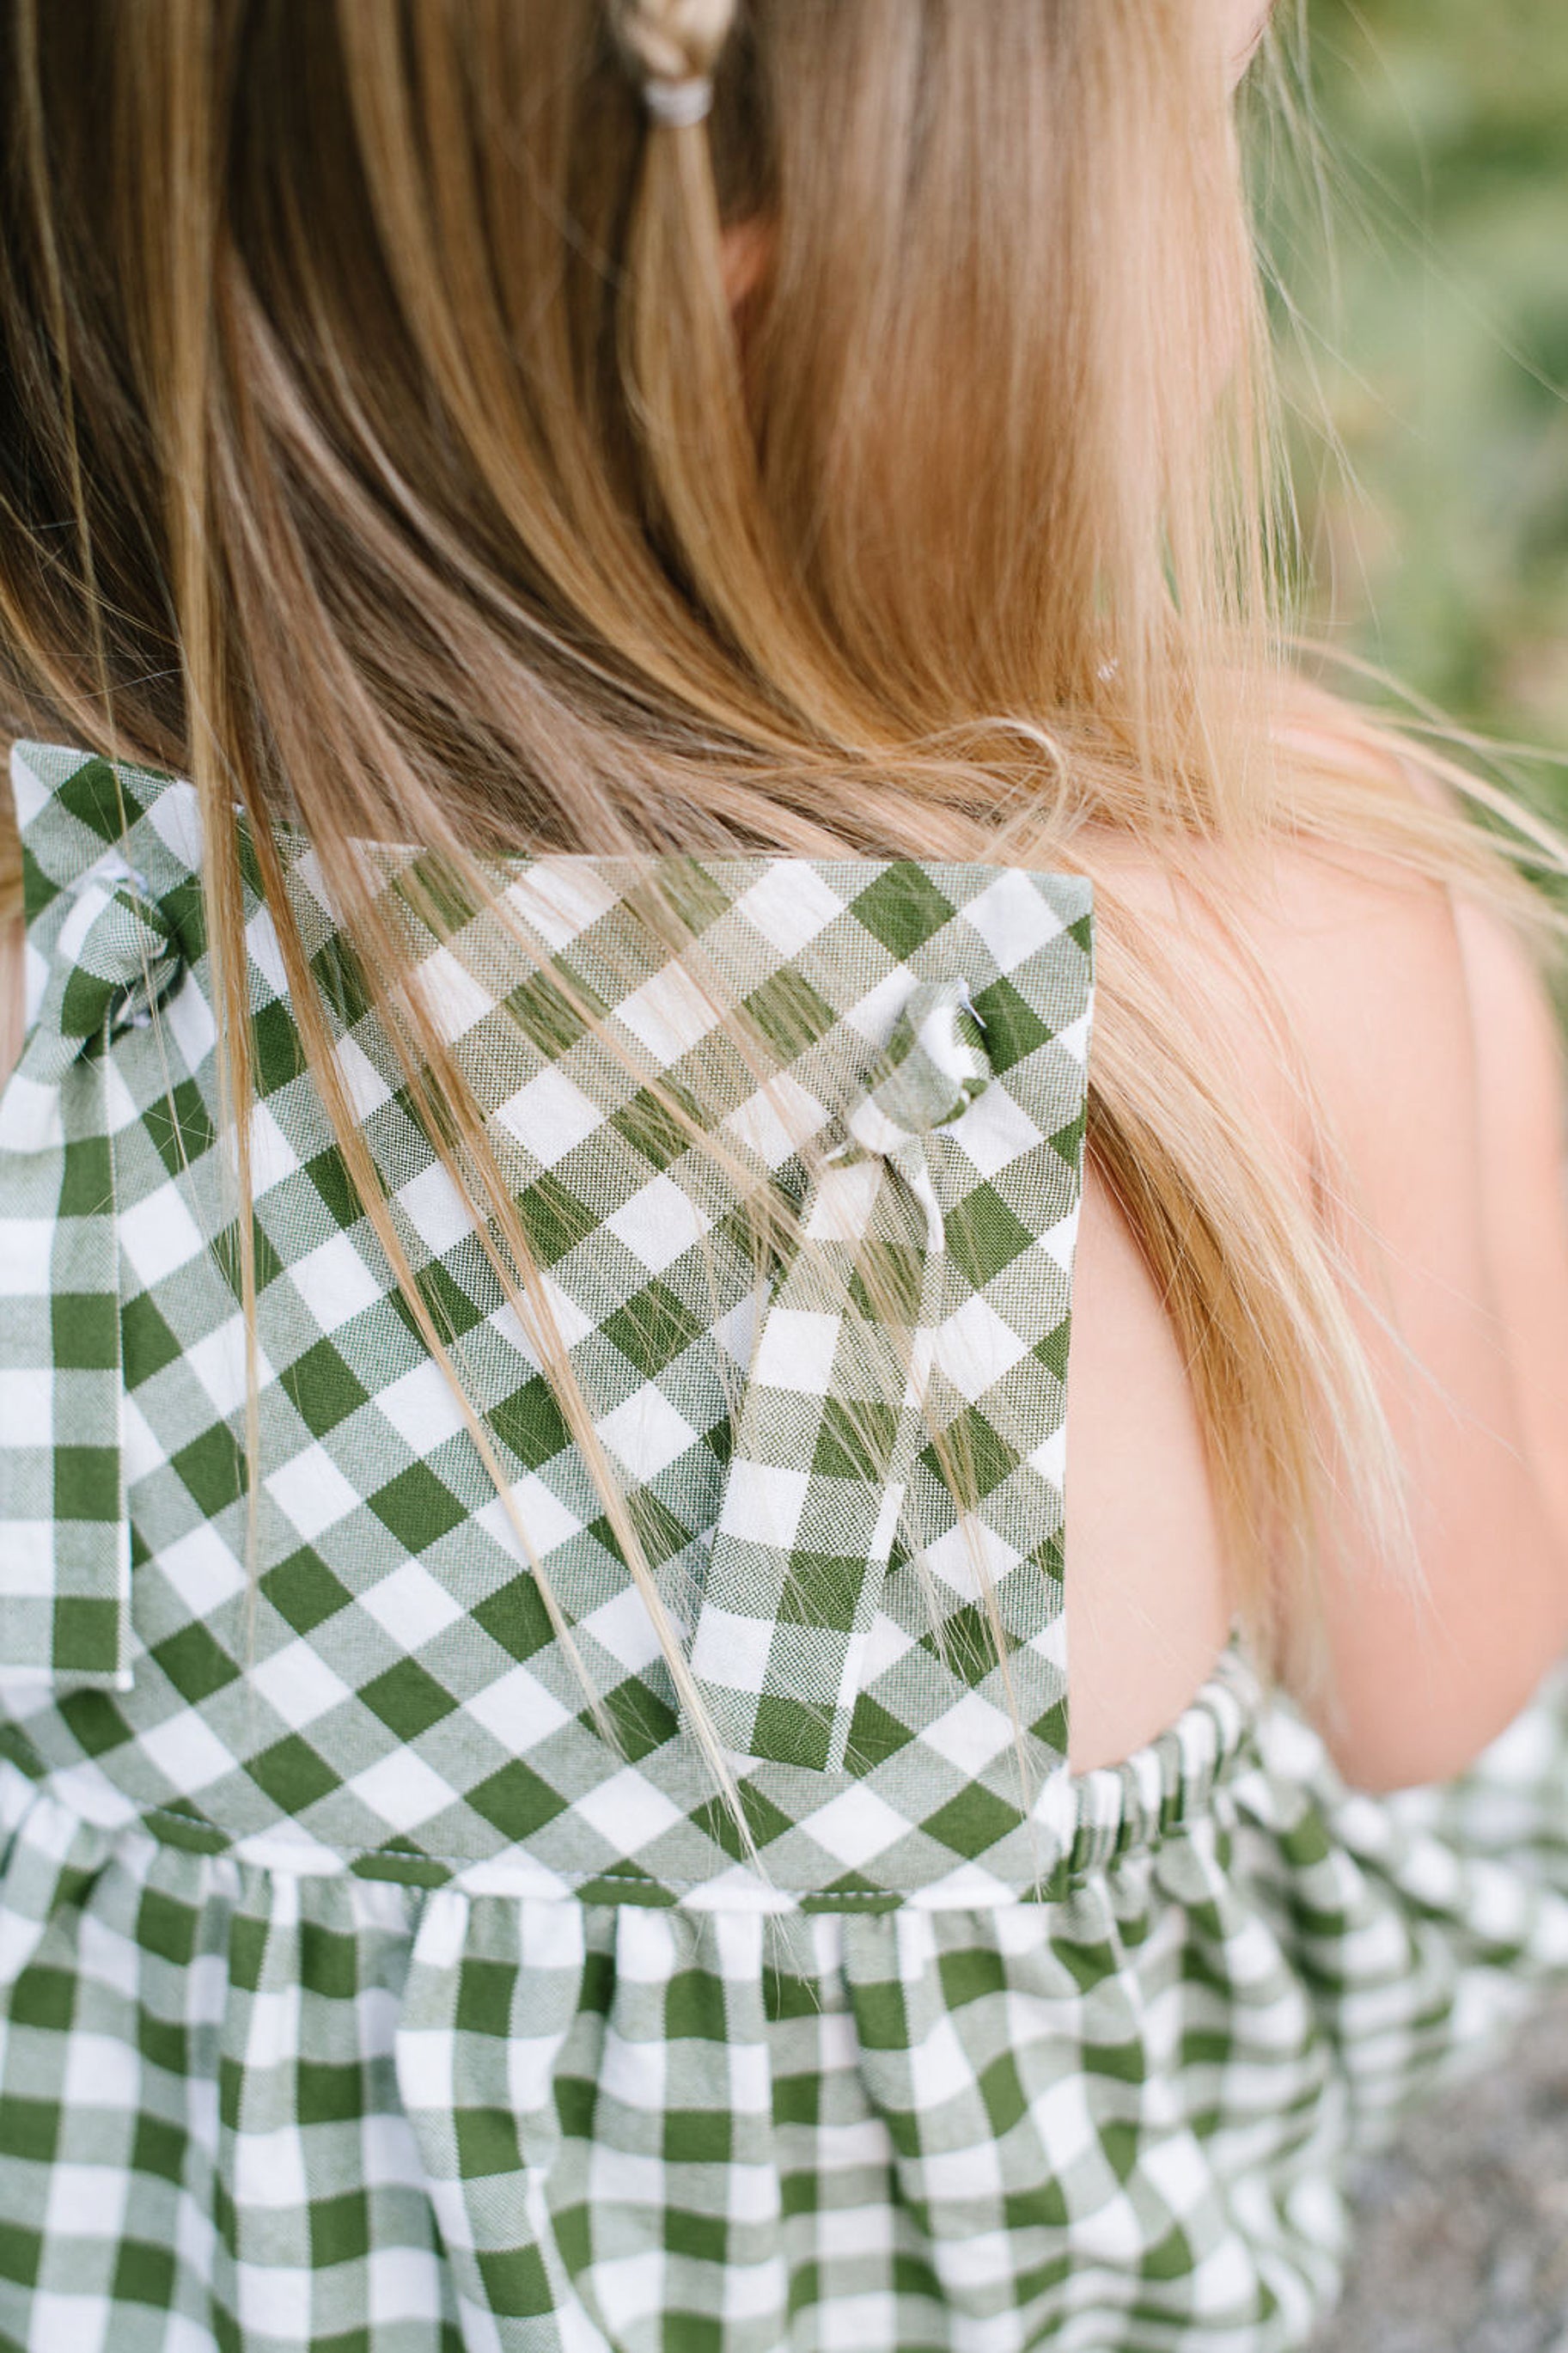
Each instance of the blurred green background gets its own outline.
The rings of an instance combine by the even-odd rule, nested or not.
[[[1277,175],[1268,233],[1279,278],[1288,388],[1300,409],[1296,476],[1314,589],[1306,617],[1337,645],[1386,667],[1462,723],[1568,755],[1568,0],[1279,0],[1307,18],[1315,160]],[[1568,768],[1536,767],[1524,776],[1568,819]]]

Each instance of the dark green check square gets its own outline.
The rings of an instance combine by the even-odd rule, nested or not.
[[[362,2189],[311,2200],[309,2211],[311,2267],[320,2270],[347,2262],[363,2262],[372,2251],[369,2192]]]
[[[1051,1134],[1048,1142],[1068,1169],[1076,1175],[1079,1171],[1086,1132],[1086,1113],[1081,1110],[1074,1118]]]
[[[1193,2241],[1177,2227],[1173,2227],[1142,2258],[1139,2275],[1147,2282],[1187,2281],[1198,2268],[1196,2250]]]
[[[665,1282],[657,1277],[637,1293],[600,1326],[602,1333],[646,1379],[652,1379],[697,1339],[706,1328]]]
[[[569,1801],[520,1758],[513,1758],[469,1792],[467,1802],[510,1842],[523,1841],[564,1811]]]
[[[663,2154],[667,2162],[727,2164],[731,2161],[733,2143],[733,2120],[726,2109],[671,2108],[666,2112],[663,2121]]]
[[[519,1198],[518,1205],[531,1245],[542,1264],[552,1264],[598,1229],[600,1220],[594,1209],[577,1197],[559,1176],[551,1172],[525,1189]]]
[[[71,1971],[37,1963],[23,1968],[15,1978],[7,2007],[10,2023],[59,2032],[70,2027],[74,2009],[76,1980]]]
[[[345,934],[335,932],[310,959],[310,969],[318,987],[342,1029],[353,1029],[371,1010],[371,998],[358,958]]]
[[[847,1754],[858,1771],[868,1771],[908,1746],[915,1736],[909,1725],[863,1692],[857,1697],[847,1744]]]
[[[793,1826],[791,1817],[747,1779],[738,1784],[742,1811],[754,1842],[760,1850]],[[741,1860],[745,1852],[731,1808],[715,1796],[695,1810],[691,1818],[696,1827],[722,1848],[732,1859]]]
[[[301,1039],[292,1013],[284,999],[275,999],[255,1015],[253,1021],[257,1092],[263,1097],[293,1082],[306,1067]]]
[[[700,2214],[676,2206],[664,2211],[662,2241],[667,2253],[710,2265],[722,2265],[729,2260],[729,2227],[723,2216]],[[666,2315],[667,2342],[674,2353],[695,2353],[696,2340],[689,2332],[692,2316],[679,2314]]]
[[[56,2153],[62,2112],[57,2102],[4,2094],[0,2098],[0,2158],[16,2158],[49,2163]]]
[[[662,2315],[662,2331],[659,2342],[659,2353],[724,2353],[724,2339],[730,2333],[726,2324],[711,2315],[694,2312],[673,2306]]]
[[[627,1499],[627,1510],[649,1565],[657,1568],[692,1540],[693,1530],[683,1522],[648,1489],[633,1489]],[[591,1523],[586,1533],[618,1559],[624,1557],[620,1540],[605,1514]]]
[[[679,1722],[674,1710],[635,1675],[623,1681],[603,1695],[602,1704],[615,1729],[619,1752],[631,1763],[637,1763],[677,1736]],[[578,1719],[586,1725],[593,1722],[592,1711],[584,1707]]]
[[[778,1694],[763,1694],[756,1704],[752,1752],[816,1770],[825,1769],[827,1761],[830,1732],[826,1711]]]
[[[313,1550],[302,1546],[262,1575],[259,1586],[269,1602],[297,1633],[307,1634],[350,1602],[353,1597]]]
[[[357,2058],[341,2061],[300,2060],[295,2068],[293,2079],[299,2122],[303,2128],[323,2124],[359,2125],[365,2112],[365,2067]]]
[[[437,852],[426,852],[404,868],[392,883],[392,894],[407,907],[426,931],[437,939],[450,939],[473,921],[477,913],[471,892],[448,861]]]
[[[64,1151],[58,1209],[61,1219],[100,1217],[114,1202],[114,1178],[109,1137],[92,1134],[68,1139]]]
[[[1037,1239],[988,1183],[982,1183],[946,1213],[945,1230],[948,1250],[973,1288],[982,1289]]]
[[[584,1032],[585,1020],[559,982],[542,970],[531,975],[502,1001],[524,1035],[552,1060],[559,1058]],[[588,1005],[601,1015],[605,1009],[590,990],[584,992],[579,981],[575,988]]]
[[[509,2109],[494,2106],[463,2107],[456,2111],[457,2149],[459,2178],[466,2182],[490,2176],[517,2176],[522,2162],[519,2143],[517,2120]]]
[[[962,1858],[973,1858],[982,1854],[1016,1828],[1022,1820],[1021,1812],[977,1783],[973,1783],[923,1821],[921,1828]]]
[[[487,2312],[500,2317],[542,2317],[555,2311],[556,2302],[542,2253],[535,2245],[500,2251],[479,2250],[475,2259],[479,2273]],[[468,2178],[461,2127],[472,2112],[459,2112],[459,2171],[463,2179]],[[514,2155],[510,2170],[516,2172],[520,2159]]]
[[[142,2113],[138,2116],[131,2156],[132,2169],[177,2185],[183,2179],[187,2152],[184,2126]]]
[[[180,1798],[172,1799],[144,1819],[149,1831],[160,1842],[189,1852],[210,1854],[226,1851],[230,1842],[225,1833],[204,1817],[190,1799]]]
[[[120,1364],[121,1329],[118,1300],[111,1294],[63,1291],[55,1293],[50,1299],[51,1349],[55,1370],[117,1370]]]
[[[54,1514],[57,1521],[117,1523],[121,1516],[120,1452],[117,1447],[57,1446],[54,1454]]]
[[[934,1439],[921,1451],[920,1461],[940,1483],[947,1484],[943,1454],[952,1466],[967,1503],[984,1499],[1018,1469],[1018,1457],[984,1413],[968,1405],[949,1421],[942,1433],[942,1446],[940,1454]]]
[[[166,2312],[172,2311],[175,2282],[175,2256],[173,2247],[134,2239],[124,2239],[120,2242],[111,2292],[114,2301],[141,2305]]]
[[[850,1630],[866,1583],[867,1565],[865,1556],[797,1549],[791,1554],[789,1572],[784,1582],[777,1610],[777,1622],[783,1626],[795,1625],[828,1629],[844,1635]]]
[[[200,1916],[197,1908],[154,1888],[145,1888],[136,1909],[136,1941],[145,1950],[181,1967],[190,1964],[196,1947]]]
[[[692,1098],[683,1091],[667,1084],[662,1092],[646,1085],[610,1117],[609,1124],[657,1170],[662,1171],[692,1146],[689,1132],[668,1106],[677,1103],[700,1127],[703,1124]]]
[[[237,1303],[243,1303],[245,1273],[239,1225],[236,1220],[215,1236],[212,1244],[212,1256]],[[263,1225],[253,1219],[251,1232],[255,1285],[258,1294],[269,1286],[284,1270],[283,1261]]]
[[[184,1354],[182,1345],[160,1312],[150,1293],[142,1293],[127,1302],[121,1310],[121,1322],[122,1374],[127,1389],[133,1389]]]
[[[458,2033],[477,2033],[505,2042],[511,2031],[513,2003],[519,1973],[516,1964],[466,1957],[460,1964],[455,2025]]]
[[[228,1505],[238,1500],[245,1492],[245,1455],[241,1444],[226,1424],[214,1424],[172,1457],[173,1466],[200,1510],[209,1518],[216,1517]]]
[[[983,1024],[987,1059],[994,1072],[1004,1073],[1056,1035],[1050,1024],[1029,1004],[1012,981],[1003,976],[977,993],[973,999],[974,1011]]]
[[[732,902],[731,892],[696,857],[669,856],[661,860],[655,875],[626,891],[619,913],[624,919],[653,932],[657,941],[668,937],[672,923],[696,940]]]
[[[299,1735],[289,1735],[249,1760],[247,1769],[265,1793],[284,1814],[301,1812],[341,1786],[337,1774]]]
[[[961,2009],[973,2001],[997,1999],[1007,1992],[1007,1966],[1000,1950],[981,1946],[952,1950],[942,1955],[937,1966],[943,2003],[950,2010]]]
[[[416,1279],[419,1293],[442,1341],[447,1345],[465,1336],[485,1319],[488,1309],[479,1303],[438,1260],[419,1271]],[[426,1345],[415,1317],[400,1291],[387,1293],[388,1302],[422,1350]]]
[[[340,1229],[348,1230],[363,1215],[362,1205],[346,1162],[335,1145],[316,1155],[304,1164],[304,1171]]]
[[[61,1715],[75,1740],[88,1755],[98,1758],[128,1743],[132,1737],[130,1725],[107,1691],[80,1690],[63,1693],[58,1704]],[[109,1609],[118,1620],[117,1604],[99,1605]]]
[[[457,1527],[468,1516],[467,1509],[426,1463],[415,1462],[368,1499],[371,1511],[410,1553],[420,1553]]]
[[[981,1684],[998,1664],[996,1635],[984,1609],[979,1604],[967,1604],[951,1612],[942,1621],[939,1635],[936,1628],[928,1628],[921,1637],[921,1644],[944,1661],[949,1669],[973,1688]]]
[[[727,2042],[729,2033],[723,1979],[708,1970],[693,1968],[675,1971],[670,1978],[665,2000],[664,2028],[667,2040],[693,2039],[721,2045]]]
[[[151,1655],[183,1697],[194,1704],[199,1704],[237,1678],[241,1671],[202,1621],[194,1620],[152,1648]]]
[[[531,1471],[560,1454],[572,1442],[570,1432],[552,1386],[542,1375],[534,1375],[489,1410],[487,1419],[495,1436]]]
[[[458,1704],[453,1694],[413,1658],[405,1658],[362,1687],[360,1697],[402,1742],[412,1741],[453,1712]]]
[[[359,1987],[360,1947],[352,1930],[339,1930],[307,1916],[301,1920],[299,1932],[300,1979],[303,1990],[334,2001],[353,2001]]]
[[[523,1572],[477,1604],[472,1612],[474,1621],[515,1659],[525,1661],[554,1640],[554,1630],[536,1579],[531,1572]]]
[[[146,2065],[174,2078],[186,2076],[190,2072],[192,2031],[182,2020],[163,2018],[143,2006],[135,2019],[135,2037],[138,2052]],[[220,2062],[220,2102],[227,2087],[222,2079],[235,2063],[226,2058]]]
[[[207,953],[207,925],[202,882],[199,874],[190,874],[161,891],[158,902],[187,970]]]
[[[322,1338],[303,1353],[280,1377],[280,1384],[312,1436],[321,1438],[368,1401],[369,1394],[329,1338]]]
[[[118,843],[144,812],[144,804],[131,781],[131,772],[94,756],[55,789],[57,803],[106,843]]]
[[[807,978],[795,968],[785,965],[744,997],[742,1004],[766,1039],[784,1060],[793,1060],[833,1028],[837,1018],[833,1008]]]
[[[56,1597],[52,1611],[55,1662],[58,1668],[79,1673],[110,1673],[118,1667],[120,1656],[120,1609],[115,1599],[68,1594]]]
[[[891,864],[851,902],[850,912],[896,958],[904,959],[915,951],[953,917],[953,906],[921,866],[913,861],[898,861]]]
[[[812,1465],[814,1472],[826,1477],[851,1479],[882,1479],[889,1461],[900,1416],[895,1406],[872,1400],[850,1400],[830,1396],[824,1402]]]
[[[54,878],[39,862],[29,842],[24,839],[21,848],[22,886],[22,903],[26,923],[30,926],[36,923],[60,894],[59,887]]]
[[[773,2113],[775,2125],[797,2125],[814,2127],[819,2124],[822,2104],[822,2079],[816,2073],[791,2075],[774,2074],[773,2084]]]
[[[215,1142],[216,1128],[202,1094],[194,1081],[187,1079],[177,1083],[164,1097],[149,1105],[142,1114],[142,1125],[170,1176],[176,1176],[203,1157]]]
[[[37,2286],[42,2262],[43,2242],[39,2232],[0,2220],[0,2277],[28,2288]],[[21,2153],[6,2137],[5,2109],[0,2106],[0,2158]]]

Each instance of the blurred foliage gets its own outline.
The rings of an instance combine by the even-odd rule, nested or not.
[[[1306,617],[1325,638],[1389,670],[1461,723],[1568,754],[1568,0],[1280,0],[1306,17],[1310,135],[1292,174],[1274,177],[1267,229],[1280,284],[1287,385],[1297,413],[1297,480],[1312,583]],[[1533,773],[1560,818],[1568,818],[1568,766]]]

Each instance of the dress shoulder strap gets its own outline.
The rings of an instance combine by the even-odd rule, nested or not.
[[[201,911],[194,795],[187,787],[58,748],[23,743],[12,750],[11,777],[23,858],[26,924],[26,1028],[22,1053],[0,1099],[0,1683],[51,1677],[61,1686],[130,1687],[130,1537],[122,1479],[120,1296],[113,1164],[116,1129],[127,1108],[113,1082],[110,1046],[125,1029],[148,1024],[196,951]]]

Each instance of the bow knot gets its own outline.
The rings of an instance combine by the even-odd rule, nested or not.
[[[981,1027],[963,978],[919,983],[903,1004],[891,1036],[871,1074],[866,1091],[847,1113],[846,1124],[852,1143],[863,1151],[889,1156],[933,1129],[947,1125],[961,1117],[992,1077]],[[844,1146],[833,1157],[850,1156]]]
[[[994,1074],[966,984],[959,977],[915,984],[844,1124],[846,1139],[829,1154],[801,1210],[799,1248],[776,1282],[759,1326],[689,1654],[697,1686],[727,1746],[749,1757],[834,1770],[843,1768],[865,1653],[920,1438],[947,1273],[942,1155],[932,1148],[987,1092]],[[868,1246],[873,1237],[892,1248],[881,1263],[891,1281],[868,1316]],[[905,1195],[920,1205],[919,1234],[912,1230]]]
[[[63,1039],[82,1043],[146,1025],[155,1008],[169,996],[181,972],[183,960],[169,918],[142,878],[128,868],[121,877],[100,871],[83,893],[61,934],[59,946],[65,959],[56,1026]]]

